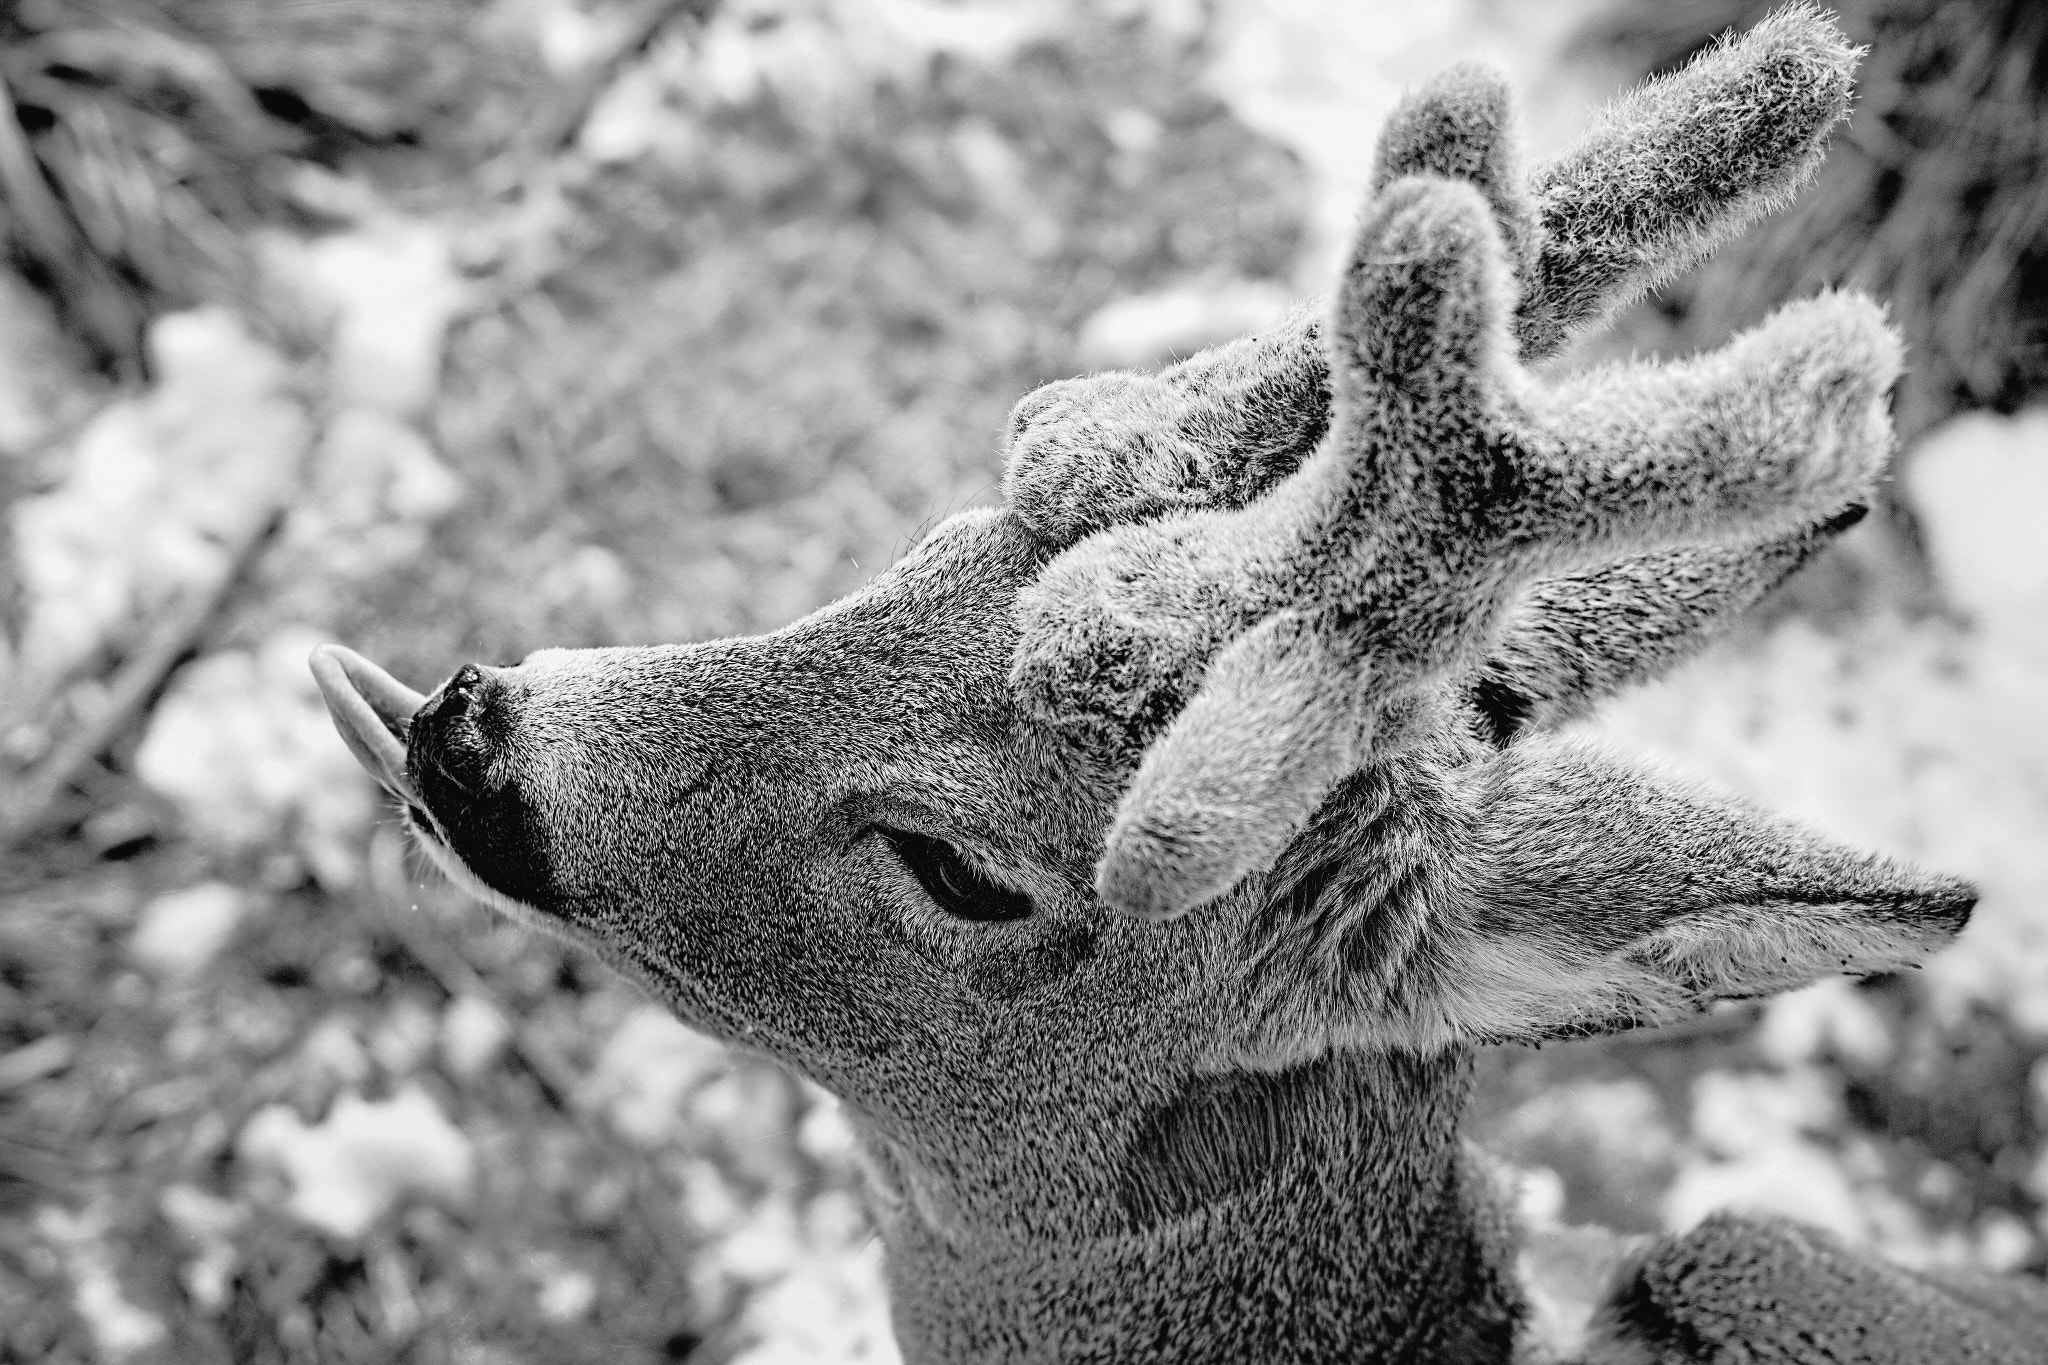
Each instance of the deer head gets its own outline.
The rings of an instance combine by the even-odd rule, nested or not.
[[[701,1030],[776,1057],[845,1099],[871,1159],[906,1342],[940,1357],[1113,1354],[1111,1321],[1149,1288],[1048,1271],[1047,1246],[1089,1246],[1171,1278],[1257,1200],[1306,1200],[1272,1172],[1299,1169],[1376,1207],[1364,1255],[1420,1258],[1350,1283],[1375,1319],[1354,1342],[1501,1359],[1517,1313],[1489,1203],[1453,1178],[1465,1047],[1662,1022],[1722,999],[1913,964],[1962,926],[1970,890],[1855,851],[1550,730],[1618,686],[1659,669],[1766,591],[1857,512],[1884,468],[1899,347],[1875,305],[1845,294],[1798,303],[1712,356],[1551,376],[1527,365],[1775,203],[1811,170],[1846,101],[1853,55],[1812,11],[1792,10],[1614,107],[1575,152],[1523,179],[1497,79],[1460,68],[1406,103],[1381,139],[1375,189],[1328,313],[1153,376],[1113,375],[1051,386],[1020,403],[1009,434],[1009,507],[954,516],[863,590],[771,635],[683,646],[538,652],[514,668],[466,666],[425,698],[338,646],[313,663],[343,736],[403,807],[418,842],[459,884],[525,922],[588,945]],[[1093,1335],[1032,1338],[1057,1312],[1091,1318]],[[1174,1356],[1172,1326],[1118,1349]],[[1413,1325],[1430,1293],[1465,1306]],[[1038,1296],[1009,1319],[986,1303]]]

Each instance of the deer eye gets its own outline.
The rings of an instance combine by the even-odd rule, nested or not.
[[[878,826],[877,831],[897,854],[925,893],[949,914],[971,921],[1011,921],[1029,916],[1033,908],[1028,896],[996,883],[979,872],[951,843],[934,837]]]

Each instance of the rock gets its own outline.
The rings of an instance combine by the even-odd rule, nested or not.
[[[324,1122],[308,1127],[289,1106],[271,1105],[257,1112],[243,1129],[236,1148],[241,1159],[282,1170],[292,1185],[287,1207],[294,1215],[340,1239],[353,1241],[405,1196],[422,1195],[460,1204],[469,1199],[474,1173],[474,1151],[468,1138],[446,1118],[434,1100],[415,1083],[406,1085],[387,1101],[366,1101],[353,1093],[341,1096]]]
[[[2036,408],[2008,417],[1976,412],[1952,419],[1929,434],[1905,464],[1905,487],[1919,518],[1940,583],[1956,603],[1979,617],[2010,619],[2048,615],[2048,489],[2048,408]]]
[[[240,888],[216,880],[158,897],[145,907],[129,943],[129,955],[140,965],[160,977],[172,980],[187,980],[203,971],[226,945],[253,905],[250,897]]]

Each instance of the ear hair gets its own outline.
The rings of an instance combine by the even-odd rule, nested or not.
[[[1721,546],[1687,546],[1626,558],[1582,572],[1539,580],[1513,609],[1498,641],[1468,686],[1486,738],[1501,746],[1528,732],[1547,730],[1582,716],[1599,701],[1629,685],[1663,673],[1710,642],[1865,514],[1865,505],[1855,502],[1833,517],[1769,541]]]
[[[1260,887],[1262,902],[1245,923],[1246,1054],[1299,1057],[1333,1045],[1435,1049],[1460,1041],[1526,1041],[1672,1022],[1719,1000],[1769,994],[1837,974],[1864,975],[1914,966],[1965,924],[1976,896],[1969,886],[1835,845],[1793,825],[1588,745],[1542,737],[1482,758],[1413,752],[1346,779]]]

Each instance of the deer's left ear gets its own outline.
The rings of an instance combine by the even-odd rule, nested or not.
[[[1509,749],[1467,773],[1472,852],[1456,876],[1455,912],[1441,915],[1425,960],[1432,981],[1415,1003],[1437,1028],[1453,1036],[1508,1041],[1604,1032],[1681,1017],[1717,1000],[1766,995],[1836,974],[1867,975],[1914,966],[1963,928],[1977,897],[1970,885],[1837,845],[1801,827],[1582,743],[1541,739]]]

